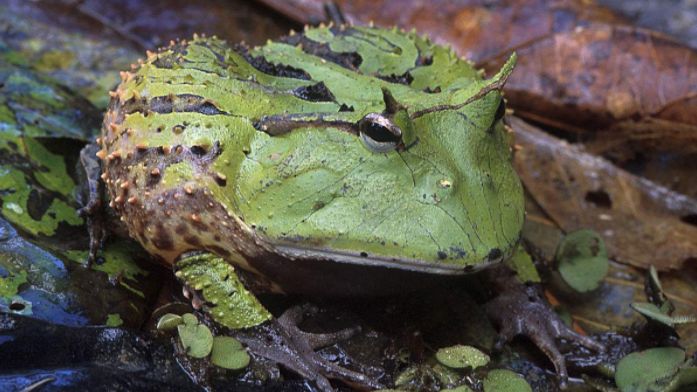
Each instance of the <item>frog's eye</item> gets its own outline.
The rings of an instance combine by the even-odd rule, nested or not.
[[[390,119],[378,113],[369,113],[358,122],[359,135],[365,146],[371,151],[377,153],[383,153],[391,151],[397,148],[402,143],[402,133],[401,129],[390,121]]]

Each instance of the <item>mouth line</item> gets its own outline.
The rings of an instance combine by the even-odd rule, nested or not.
[[[278,253],[290,259],[318,260],[367,266],[392,268],[423,273],[443,275],[462,275],[474,273],[498,262],[497,260],[489,261],[482,261],[476,264],[458,265],[434,262],[429,262],[418,259],[406,258],[386,257],[374,255],[369,255],[365,253],[340,251],[318,248],[314,248],[286,245],[288,244],[277,244],[273,246]]]

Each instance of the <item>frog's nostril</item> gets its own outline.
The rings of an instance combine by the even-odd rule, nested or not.
[[[207,153],[207,149],[205,147],[196,145],[190,147],[190,151],[194,154],[200,156],[204,155]]]
[[[499,260],[502,256],[502,251],[498,248],[494,248],[492,249],[491,249],[487,257],[488,261],[492,261]]]

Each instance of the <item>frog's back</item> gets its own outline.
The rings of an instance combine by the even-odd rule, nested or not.
[[[105,118],[102,137],[105,177],[112,204],[128,225],[130,233],[151,252],[170,262],[186,250],[205,249],[219,254],[252,271],[266,268],[252,265],[259,258],[294,261],[321,260],[440,274],[457,274],[496,262],[510,254],[518,239],[523,219],[522,188],[510,164],[510,149],[496,110],[502,97],[495,88],[466,105],[457,105],[488,86],[477,71],[451,51],[412,33],[363,27],[331,28],[320,27],[251,49],[241,46],[231,47],[216,38],[194,38],[150,54],[135,72],[125,72]],[[385,90],[400,104],[394,122],[400,125],[400,144],[389,150],[372,150],[356,127],[345,126],[386,111]],[[275,124],[299,120],[290,130]]]

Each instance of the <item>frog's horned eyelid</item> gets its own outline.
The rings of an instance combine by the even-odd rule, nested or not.
[[[427,114],[439,111],[450,110],[457,110],[469,104],[482,98],[492,91],[502,91],[505,84],[510,74],[505,74],[499,79],[483,87],[475,94],[462,103],[453,105],[451,104],[439,105],[429,108],[417,111],[409,116],[413,120]]]
[[[388,88],[382,87],[383,100],[385,104],[386,110],[385,108],[385,113],[391,115],[396,113],[401,110],[406,108],[398,102],[394,97]]]

